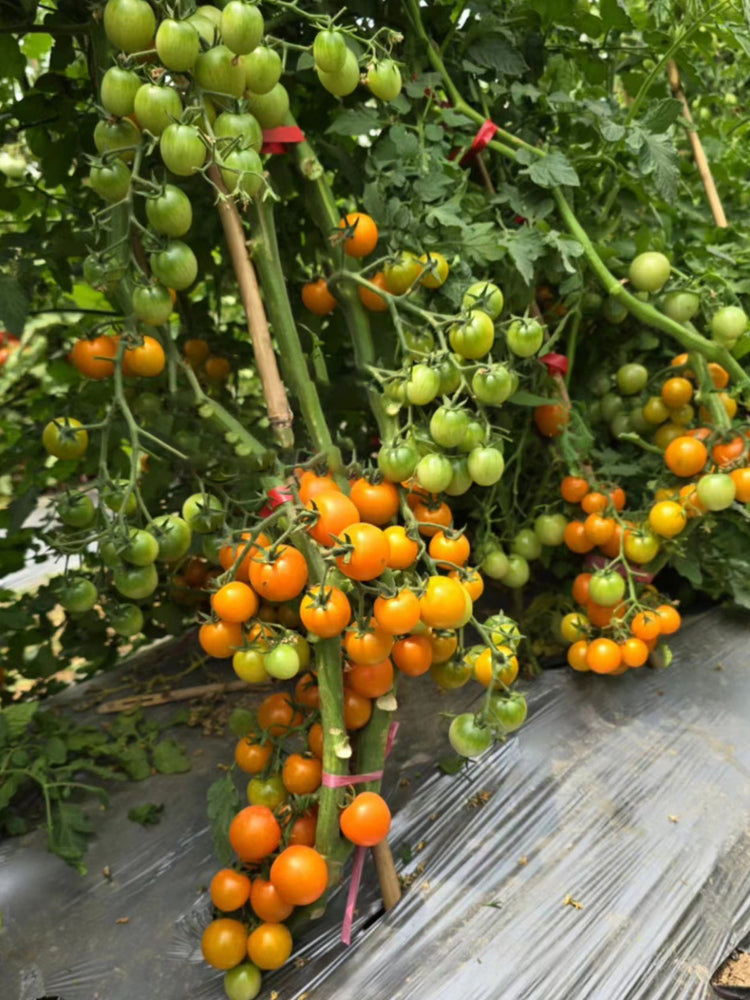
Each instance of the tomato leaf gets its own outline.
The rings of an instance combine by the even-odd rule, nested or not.
[[[632,27],[632,22],[629,16],[624,0],[603,0],[600,4],[600,16],[605,25],[608,30],[619,30],[626,31]]]
[[[642,171],[645,175],[653,175],[654,184],[659,194],[666,200],[670,200],[676,196],[679,177],[679,165],[677,152],[671,140],[666,136],[643,132],[643,142],[639,155],[639,164]]]
[[[82,874],[86,874],[86,867],[80,862],[87,845],[87,838],[92,832],[91,822],[80,807],[67,802],[58,802],[54,810],[52,828],[48,832],[48,849],[74,866]]]
[[[23,332],[30,303],[27,293],[16,279],[6,274],[0,274],[0,318],[10,333],[20,337]],[[0,42],[10,36],[0,36]]]
[[[228,773],[209,786],[207,797],[207,807],[215,853],[220,864],[229,864],[235,857],[228,838],[228,830],[232,820],[241,807],[239,793],[230,775]]]
[[[172,739],[165,739],[156,744],[153,749],[153,761],[155,769],[163,774],[182,773],[191,770],[191,763],[183,748]]]
[[[374,130],[378,130],[381,125],[379,116],[376,111],[366,108],[352,108],[344,111],[336,116],[326,130],[327,134],[351,136],[365,135]]]
[[[453,775],[457,774],[462,770],[466,763],[466,757],[456,756],[458,757],[450,757],[442,758],[438,761],[438,765],[441,772],[447,775]]]
[[[469,57],[481,67],[487,67],[502,76],[520,76],[529,68],[520,51],[514,48],[504,40],[496,36],[485,36],[471,44],[468,50]]]
[[[537,158],[522,149],[516,156],[520,161],[529,163],[528,167],[521,172],[525,174],[536,184],[544,188],[549,188],[557,186],[580,186],[580,181],[576,171],[564,154],[555,149],[544,157]],[[530,163],[528,162],[530,157],[534,157]],[[521,153],[525,154],[522,159]]]
[[[146,750],[139,746],[133,745],[122,750],[119,756],[120,762],[125,771],[132,780],[143,780],[151,775],[151,768]]]
[[[245,709],[235,709],[231,714],[229,720],[229,728],[233,735],[238,738],[242,738],[257,728],[257,723],[255,714]]]
[[[6,745],[15,740],[25,732],[38,708],[38,704],[34,702],[23,702],[7,706],[0,710],[0,745]]]
[[[680,101],[674,98],[666,98],[655,104],[644,117],[641,122],[642,127],[650,132],[658,134],[664,133],[676,120],[682,112],[682,105]]]
[[[161,821],[162,815],[165,808],[163,804],[146,803],[140,806],[134,807],[128,811],[128,819],[145,827],[156,825]]]

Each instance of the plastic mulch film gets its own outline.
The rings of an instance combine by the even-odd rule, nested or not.
[[[480,699],[476,684],[442,697],[425,678],[402,681],[399,697],[402,726],[386,769],[385,792],[394,813],[391,842],[398,869],[410,883],[399,905],[382,915],[373,865],[367,861],[351,947],[340,944],[345,888],[337,892],[324,919],[307,930],[287,967],[265,978],[262,996],[285,1000],[495,1000],[688,1000],[712,996],[707,980],[721,959],[750,929],[750,664],[747,623],[716,610],[689,621],[674,641],[674,663],[663,673],[642,669],[614,679],[553,670],[528,687],[530,718],[520,733],[457,776],[442,775],[434,762],[450,754],[442,711],[459,712]],[[90,874],[82,878],[46,852],[38,834],[0,844],[0,997],[4,1000],[135,1000],[222,1000],[221,976],[202,965],[199,941],[211,911],[205,888],[216,868],[205,818],[205,790],[231,755],[231,739],[202,738],[192,731],[193,772],[115,788],[110,811],[96,815],[97,836],[86,858]],[[130,807],[145,801],[165,803],[164,820],[148,831],[124,819]]]

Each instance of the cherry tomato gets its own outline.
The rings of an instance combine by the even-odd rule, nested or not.
[[[343,835],[353,843],[359,846],[372,847],[384,840],[388,833],[391,823],[391,814],[386,802],[378,793],[366,791],[358,794],[340,815],[340,824]]]
[[[201,948],[204,959],[207,963],[215,968],[223,970],[230,969],[240,964],[246,956],[247,931],[244,924],[237,920],[226,918],[211,921],[203,933],[201,941]]]
[[[270,880],[283,900],[295,906],[308,905],[316,901],[326,890],[328,879],[328,869],[324,858],[315,849],[302,845],[292,845],[280,853],[271,866]]]

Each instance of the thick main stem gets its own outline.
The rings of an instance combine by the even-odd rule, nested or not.
[[[250,209],[251,219],[255,236],[253,260],[258,270],[286,381],[299,405],[308,431],[316,451],[326,456],[330,470],[337,473],[343,465],[340,452],[333,442],[316,387],[309,374],[289,299],[278,246],[271,201],[254,201]]]
[[[241,219],[235,204],[228,195],[218,167],[214,164],[209,167],[209,177],[221,193],[217,206],[237,281],[255,356],[256,365],[262,384],[270,421],[282,448],[291,448],[295,442],[292,431],[293,415],[288,400],[286,390],[280,376],[255,271],[248,256],[245,235]]]

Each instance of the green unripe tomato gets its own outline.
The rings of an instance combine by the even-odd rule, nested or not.
[[[208,534],[219,529],[224,523],[224,507],[222,501],[214,495],[203,493],[196,493],[187,498],[182,507],[182,516],[192,530],[199,534]]]
[[[369,66],[366,81],[367,86],[376,97],[385,102],[393,101],[400,93],[402,88],[402,77],[398,66],[392,59],[385,59]]]
[[[415,472],[418,484],[430,493],[437,494],[444,491],[451,483],[453,476],[453,467],[450,460],[446,456],[438,454],[427,454],[418,461]]]
[[[89,579],[79,576],[72,576],[66,580],[60,592],[60,604],[66,612],[76,614],[85,612],[94,607],[98,598],[98,592],[96,586]]]
[[[746,332],[748,325],[748,316],[742,308],[735,306],[725,306],[717,311],[711,319],[711,333],[714,340],[727,347],[731,347],[740,336]]]
[[[473,713],[463,713],[453,719],[449,728],[449,741],[454,751],[461,756],[471,759],[478,758],[489,749],[493,741],[493,732],[476,718]]]
[[[123,117],[134,112],[134,100],[142,81],[138,75],[130,70],[126,70],[118,66],[112,66],[105,73],[102,79],[100,90],[100,94],[102,106],[111,114],[117,117]]]
[[[685,291],[674,291],[666,295],[663,301],[662,306],[664,313],[676,322],[683,323],[692,319],[697,313],[700,307],[700,298],[696,293]]]
[[[509,349],[517,356],[525,358],[535,356],[541,347],[544,339],[544,328],[536,319],[517,319],[512,321],[506,332],[506,338]]]
[[[646,385],[648,380],[648,370],[643,365],[636,363],[628,363],[621,366],[617,371],[616,376],[616,380],[618,391],[623,395],[633,395],[642,391]]]
[[[436,370],[425,364],[414,364],[411,369],[406,384],[406,395],[409,402],[413,405],[426,405],[436,399],[440,386],[440,375]]]
[[[123,513],[127,516],[131,516],[136,512],[138,504],[134,490],[131,490],[129,480],[119,479],[101,489],[101,498],[105,505],[116,513]]]
[[[108,612],[107,623],[120,636],[128,638],[143,631],[144,617],[142,610],[137,606],[132,604],[123,604],[116,607]]]
[[[512,541],[511,548],[512,553],[522,556],[526,561],[537,559],[541,555],[542,549],[542,544],[536,533],[531,529],[521,529],[516,535]]]
[[[671,270],[671,265],[669,260],[664,254],[657,251],[649,251],[638,255],[631,263],[629,271],[630,282],[637,291],[653,293],[659,291],[665,285],[669,278]]]
[[[465,410],[443,405],[434,412],[430,420],[430,433],[435,443],[444,448],[455,448],[463,441],[469,424],[469,418]]]
[[[342,69],[346,58],[347,47],[344,37],[340,32],[333,30],[322,30],[316,36],[313,43],[313,56],[316,68],[327,73],[335,73]]]
[[[736,493],[736,484],[730,475],[726,473],[714,473],[704,475],[699,479],[696,490],[698,498],[709,511],[718,511],[726,509],[731,506],[735,499]]]
[[[469,287],[464,294],[462,301],[463,308],[469,310],[476,308],[481,310],[488,314],[493,320],[498,318],[504,308],[504,297],[502,291],[495,283],[488,282],[476,282]]]
[[[563,514],[559,513],[555,514],[541,514],[535,519],[534,526],[534,532],[541,543],[546,546],[555,547],[562,545],[564,538],[564,532],[567,525],[567,520]]]
[[[606,299],[602,308],[602,313],[607,322],[613,325],[619,325],[623,323],[628,315],[628,308],[614,296],[608,296]]]
[[[276,51],[264,46],[260,46],[243,58],[243,64],[245,76],[245,84],[248,91],[255,95],[268,95],[278,83],[282,74],[283,66],[281,58]]]
[[[530,576],[530,568],[527,560],[519,554],[511,554],[508,559],[508,567],[502,581],[507,586],[513,589],[520,589],[527,583]]]
[[[95,505],[88,495],[81,493],[70,493],[63,496],[57,505],[57,514],[61,522],[68,527],[81,528],[88,527],[95,518]]]
[[[223,986],[228,1000],[255,1000],[262,988],[262,976],[258,967],[249,962],[245,962],[225,972]]]
[[[159,544],[154,536],[145,530],[135,528],[130,531],[129,540],[122,553],[122,559],[136,566],[146,566],[156,561],[159,551]]]
[[[297,675],[300,669],[300,660],[297,651],[291,644],[281,643],[265,654],[265,670],[271,676],[280,680],[287,680]]]
[[[444,491],[448,496],[458,496],[463,495],[469,491],[473,484],[473,480],[468,469],[468,460],[464,457],[453,457],[451,461],[453,472],[451,481]]]
[[[220,31],[223,43],[236,55],[249,53],[258,46],[263,37],[265,28],[263,16],[257,6],[238,0],[232,0],[225,6],[221,15],[220,26]]]
[[[481,486],[490,486],[498,482],[504,472],[504,459],[502,453],[497,449],[491,446],[480,446],[472,450],[468,456],[468,470],[474,482]]]
[[[496,580],[502,580],[509,568],[509,561],[508,557],[502,549],[498,548],[491,548],[485,555],[481,563],[481,569],[484,574],[490,578]]]

